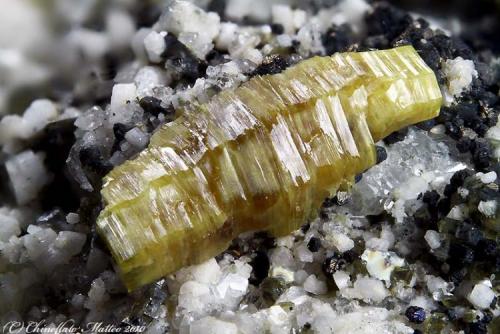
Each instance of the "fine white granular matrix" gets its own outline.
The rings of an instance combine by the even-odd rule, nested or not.
[[[58,328],[98,333],[113,332],[204,334],[373,333],[499,333],[499,237],[500,110],[499,9],[492,0],[470,2],[447,0],[436,2],[397,1],[398,6],[377,0],[253,0],[134,1],[0,0],[0,327],[4,333],[27,332],[30,321],[47,333]],[[390,49],[411,45],[434,74],[445,101],[437,117],[392,133],[374,145],[378,164],[354,177],[352,186],[343,186],[322,203],[316,219],[304,219],[297,230],[277,238],[265,232],[246,232],[238,236],[222,253],[198,265],[183,268],[128,293],[119,273],[128,263],[116,264],[106,240],[99,235],[96,221],[105,204],[101,195],[107,173],[135,161],[162,127],[184,117],[183,112],[206,104],[221,94],[251,84],[253,77],[280,74],[317,56]],[[136,227],[136,238],[154,237],[146,228]],[[173,248],[168,256],[186,257],[189,252]],[[395,88],[387,87],[385,98],[397,99]],[[145,169],[144,177],[154,178],[154,169]],[[143,253],[144,265],[153,258]],[[131,188],[135,179],[130,177],[127,184]],[[197,133],[191,126],[186,133]]]

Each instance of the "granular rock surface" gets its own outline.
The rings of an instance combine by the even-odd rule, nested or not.
[[[5,333],[36,323],[48,331],[72,325],[85,332],[201,333],[460,333],[497,333],[500,329],[499,283],[500,179],[500,107],[499,10],[494,1],[476,1],[472,9],[459,1],[426,2],[404,1],[387,2],[356,0],[260,0],[126,1],[2,1],[0,15],[0,325]],[[392,134],[377,144],[377,166],[356,177],[356,185],[325,200],[318,218],[288,236],[277,239],[263,233],[247,233],[235,240],[227,251],[199,265],[187,268],[128,294],[116,272],[110,253],[95,231],[95,220],[102,208],[100,192],[103,175],[144,150],[156,128],[176,118],[185,105],[207,102],[216,93],[239,85],[255,75],[275,74],[306,58],[338,52],[389,48],[411,44],[436,74],[445,100],[439,117]]]

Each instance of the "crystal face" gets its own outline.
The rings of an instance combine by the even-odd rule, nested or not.
[[[376,163],[375,142],[403,127],[437,116],[442,102],[440,90],[434,74],[410,45],[390,50],[336,54],[330,57],[317,57],[306,60],[278,74],[255,77],[235,89],[221,92],[207,104],[192,106],[173,122],[165,125],[153,136],[149,145],[138,157],[115,168],[105,178],[102,193],[106,206],[98,218],[98,231],[107,243],[118,265],[127,288],[132,290],[183,267],[201,262],[225,250],[232,239],[246,231],[265,230],[276,236],[286,235],[315,216],[323,200],[344,185],[351,183],[354,177]]]

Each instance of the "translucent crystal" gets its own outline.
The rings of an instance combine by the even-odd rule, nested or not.
[[[255,77],[237,88],[223,91],[205,104],[192,106],[175,121],[165,125],[151,138],[149,146],[134,159],[112,170],[105,179],[102,194],[107,206],[98,218],[98,230],[109,245],[127,287],[134,289],[187,265],[199,263],[223,251],[234,237],[245,231],[265,230],[276,236],[286,235],[317,215],[317,211],[325,197],[333,194],[340,186],[352,183],[354,176],[377,163],[374,142],[401,128],[436,116],[442,103],[441,94],[435,76],[411,46],[381,51],[337,54],[331,57],[315,57],[300,63],[279,74]]]
[[[376,215],[381,213],[384,209],[394,212],[392,208],[394,196],[408,198],[417,197],[422,186],[421,182],[426,181],[424,185],[427,189],[429,177],[434,182],[442,180],[443,187],[447,180],[458,170],[468,166],[458,161],[451,155],[448,147],[445,143],[435,140],[425,132],[417,129],[411,129],[404,140],[387,147],[388,156],[387,160],[367,171],[353,189],[351,199],[347,206],[358,215]]]

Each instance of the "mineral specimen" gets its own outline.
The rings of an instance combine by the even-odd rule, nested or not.
[[[314,217],[325,198],[353,182],[355,176],[377,163],[377,155],[374,143],[403,127],[435,117],[439,113],[442,97],[435,75],[410,45],[390,50],[336,54],[330,57],[314,57],[277,74],[257,76],[235,89],[223,91],[206,104],[189,106],[174,122],[165,125],[152,137],[149,145],[138,157],[115,168],[105,177],[102,193],[106,206],[98,218],[98,230],[110,248],[127,288],[131,290],[153,281],[184,266],[199,263],[225,250],[232,239],[244,231],[264,230],[276,236],[286,235]]]

